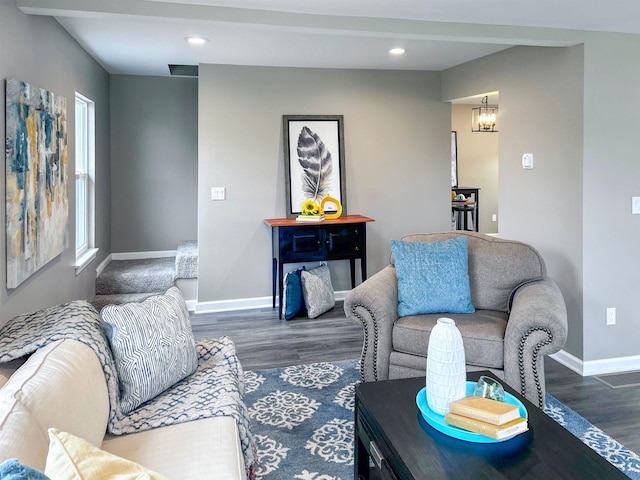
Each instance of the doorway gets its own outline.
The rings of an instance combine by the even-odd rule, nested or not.
[[[499,222],[498,201],[498,162],[499,132],[473,132],[471,127],[472,109],[481,106],[483,97],[488,95],[488,105],[497,107],[499,99],[498,92],[494,92],[490,94],[483,94],[452,101],[451,130],[456,132],[457,152],[457,186],[466,189],[479,189],[479,199],[477,217],[479,232],[489,234],[497,234]],[[499,130],[499,123],[495,129]]]

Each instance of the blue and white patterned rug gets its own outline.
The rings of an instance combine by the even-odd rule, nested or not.
[[[248,407],[257,446],[259,459],[257,480],[299,479],[304,480],[346,480],[353,478],[353,433],[354,385],[361,379],[354,360],[333,363],[320,363],[266,370],[245,372],[246,403]],[[640,480],[640,457],[629,450],[547,393],[545,412],[631,478]]]

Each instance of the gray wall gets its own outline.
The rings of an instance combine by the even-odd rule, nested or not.
[[[640,296],[637,289],[640,284],[640,257],[635,253],[640,237],[640,215],[631,215],[631,196],[640,196],[640,172],[638,148],[638,135],[640,131],[640,98],[638,91],[640,80],[640,36],[593,34],[585,41],[584,104],[583,230],[584,234],[583,254],[584,268],[584,359],[594,359],[640,355],[640,345],[638,339],[640,328]],[[617,326],[605,326],[605,311],[607,307],[617,307]]]
[[[192,78],[178,78],[112,75],[111,81],[112,214],[112,251],[117,253],[174,250],[181,240],[195,240],[197,236],[197,146],[198,139],[197,110],[198,81]]]
[[[374,273],[389,263],[389,240],[410,233],[448,230],[450,225],[450,157],[449,152],[450,106],[440,101],[440,74],[432,72],[362,71],[201,65],[199,83],[199,245],[200,251],[199,302],[271,296],[271,230],[263,223],[264,219],[285,216],[284,162],[282,142],[282,114],[344,114],[345,151],[348,213],[373,217],[376,221],[367,227],[369,272]],[[332,279],[336,290],[349,289],[347,261],[331,263]],[[211,186],[227,187],[227,200],[214,202],[209,199]]]
[[[547,262],[549,273],[560,283],[568,308],[570,328],[566,351],[585,361],[638,355],[637,332],[638,297],[636,291],[640,261],[631,254],[640,234],[640,217],[630,215],[631,196],[640,194],[640,170],[637,165],[636,136],[640,125],[638,96],[634,93],[640,79],[640,68],[636,61],[640,52],[640,37],[604,34],[585,34],[585,45],[566,49],[518,48],[445,72],[442,85],[452,86],[445,80],[459,80],[452,90],[444,89],[445,96],[481,87],[481,91],[499,89],[501,113],[500,142],[500,235],[528,240],[541,250]],[[535,153],[535,170],[525,171],[520,168],[520,156],[525,151]],[[605,326],[605,307],[617,307],[619,325]],[[483,85],[474,85],[463,76],[472,71],[483,80]]]
[[[583,47],[566,48],[516,47],[443,72],[443,99],[459,98],[488,91],[500,91],[499,198],[500,217],[499,232],[501,237],[523,240],[535,246],[545,258],[549,275],[559,283],[567,304],[569,323],[569,336],[565,349],[577,357],[582,357],[583,334],[582,321],[582,127],[583,118],[582,107]],[[521,155],[526,152],[534,154],[534,170],[525,170],[521,166]]]
[[[95,285],[95,268],[110,252],[110,231],[109,100],[109,79],[106,72],[71,38],[53,18],[25,15],[16,9],[14,0],[0,0],[0,75],[2,79],[13,78],[24,81],[64,96],[67,100],[69,199],[69,248],[16,289],[6,290],[6,241],[4,231],[0,237],[0,280],[3,286],[0,292],[0,325],[16,315],[74,299],[93,299]],[[74,100],[75,90],[94,100],[96,109],[96,245],[99,249],[98,258],[77,277],[74,269],[75,258],[75,189],[74,166],[75,147],[74,130]],[[4,139],[5,125],[5,115],[0,115],[0,133]],[[0,199],[5,197],[5,179],[0,182]],[[5,225],[5,208],[0,212],[0,225]],[[4,85],[2,89],[2,105],[4,105]]]
[[[640,352],[637,340],[639,324],[640,298],[637,293],[640,274],[640,258],[633,253],[640,236],[640,216],[631,214],[631,196],[640,196],[640,170],[637,159],[637,133],[640,129],[640,100],[636,92],[640,79],[640,36],[580,32],[585,44],[568,49],[516,48],[450,70],[443,73],[443,98],[454,98],[491,90],[500,90],[499,204],[500,208],[500,235],[529,241],[541,250],[547,262],[549,273],[559,282],[568,306],[570,329],[565,350],[586,362],[615,358],[637,358]],[[534,153],[535,170],[527,171],[520,168],[520,159],[523,152]],[[605,326],[606,307],[617,307],[617,325]]]
[[[452,105],[452,130],[457,131],[458,155],[458,184],[462,187],[477,187],[481,189],[479,193],[480,198],[478,216],[480,233],[498,233],[498,221],[492,222],[492,214],[498,214],[498,179],[499,133],[483,133],[471,131],[471,108],[481,105],[479,100],[476,105],[456,104]]]

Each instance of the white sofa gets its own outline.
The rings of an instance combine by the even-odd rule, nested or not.
[[[105,307],[100,314],[87,302],[78,300],[16,317],[0,328],[0,463],[11,458],[42,471],[54,480],[81,477],[57,475],[53,461],[59,459],[82,471],[74,462],[89,457],[88,468],[104,465],[105,471],[87,473],[82,478],[112,478],[105,469],[112,467],[150,470],[153,475],[144,477],[133,476],[117,478],[244,479],[255,477],[256,456],[247,409],[243,401],[244,375],[232,341],[226,337],[195,342],[185,302],[177,288],[172,287],[161,295],[155,295],[141,302]]]
[[[172,479],[246,479],[245,465],[236,422],[231,416],[216,416],[124,435],[114,436],[106,434],[109,412],[109,398],[103,370],[97,356],[91,348],[75,340],[66,339],[53,342],[39,349],[25,360],[16,360],[0,365],[0,462],[15,457],[22,463],[44,471],[49,445],[48,429],[53,428],[75,435],[108,452],[130,460]]]

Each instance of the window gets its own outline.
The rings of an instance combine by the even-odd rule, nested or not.
[[[94,102],[76,92],[75,101],[75,151],[76,211],[76,233],[75,237],[76,249],[76,273],[82,271],[96,256],[97,250],[94,246],[94,215],[95,211],[94,198],[94,191],[95,121]]]

